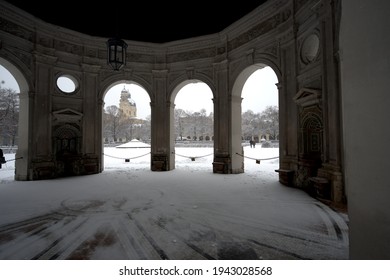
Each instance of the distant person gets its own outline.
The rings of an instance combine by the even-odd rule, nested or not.
[[[1,148],[0,151],[0,169],[2,166],[2,164],[6,163],[5,158],[3,154],[3,150]]]

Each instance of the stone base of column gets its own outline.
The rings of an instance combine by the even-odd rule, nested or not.
[[[213,167],[213,173],[225,174],[229,174],[230,173],[231,159],[229,156],[214,156]]]
[[[157,155],[152,155],[151,164],[151,170],[154,171],[167,171],[169,170],[168,167],[169,166],[168,161],[169,159],[167,155],[163,154],[159,154]]]

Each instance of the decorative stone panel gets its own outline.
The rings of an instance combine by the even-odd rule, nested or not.
[[[231,173],[230,169],[231,163],[231,159],[229,156],[223,155],[216,155],[214,156],[213,167],[213,173],[226,174],[227,174]]]
[[[161,155],[152,155],[151,166],[151,170],[154,171],[167,171],[168,169],[168,157],[169,156],[160,154]]]

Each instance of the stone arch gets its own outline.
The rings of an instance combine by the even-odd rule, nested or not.
[[[186,85],[192,82],[202,82],[208,85],[208,86],[211,90],[213,95],[213,100],[215,97],[215,86],[211,78],[208,76],[200,73],[192,74],[187,73],[186,75],[182,75],[180,76],[170,83],[168,90],[170,94],[169,100],[173,103],[178,92]]]
[[[273,66],[263,63],[257,63],[252,65],[248,66],[242,70],[236,78],[233,85],[232,89],[231,100],[231,113],[232,117],[231,126],[231,135],[230,135],[232,144],[231,151],[231,159],[232,157],[231,167],[232,173],[240,173],[244,172],[244,159],[241,155],[243,154],[242,144],[241,125],[241,120],[242,108],[241,110],[242,97],[241,97],[243,88],[247,80],[254,72],[263,68],[267,66],[271,67],[279,79],[280,75],[279,71],[275,71],[276,66],[272,63],[269,63]]]
[[[213,85],[211,81],[207,76],[201,75],[196,75],[196,77],[191,77],[191,79],[187,79],[190,77],[187,75],[183,75],[174,81],[170,86],[169,104],[168,103],[169,109],[169,117],[170,115],[169,127],[170,135],[169,140],[171,151],[174,151],[175,142],[175,131],[174,126],[175,128],[174,120],[175,122],[174,113],[175,106],[174,103],[175,99],[179,91],[185,86],[191,83],[195,83],[200,82],[205,83],[211,90],[213,96],[212,100],[214,100],[214,96]],[[169,159],[170,165],[172,169],[174,169],[175,157],[174,152],[172,152]]]
[[[101,90],[100,90],[98,99],[102,103],[105,97],[105,96],[110,89],[111,88],[116,85],[123,83],[127,83],[129,82],[137,85],[145,89],[152,103],[154,101],[153,94],[151,94],[152,92],[152,88],[151,84],[144,79],[136,75],[125,76],[122,74],[118,74],[116,75],[111,75],[107,78],[102,81],[101,84]]]
[[[131,75],[130,77],[126,78],[122,75],[113,75],[106,79],[102,83],[102,88],[99,93],[98,104],[98,114],[100,117],[99,121],[101,130],[100,131],[101,134],[100,137],[102,140],[101,156],[102,170],[104,166],[104,158],[103,154],[104,150],[104,145],[105,139],[103,142],[103,128],[104,122],[103,124],[104,104],[104,99],[106,95],[111,88],[115,86],[123,83],[127,83],[134,84],[144,89],[148,96],[150,101],[150,105],[154,104],[152,100],[153,95],[150,90],[151,86],[146,80],[142,79],[135,75]],[[118,138],[119,142],[122,142],[122,138]],[[153,126],[153,121],[151,125]]]
[[[18,132],[18,149],[15,156],[18,159],[15,163],[15,180],[27,180],[29,177],[29,165],[30,151],[31,147],[29,146],[30,130],[29,122],[30,114],[30,89],[32,88],[29,84],[30,80],[25,77],[29,75],[29,70],[17,57],[7,52],[3,59],[3,55],[1,52],[0,57],[0,62],[13,76],[17,82],[20,90],[19,97],[19,109]]]
[[[276,57],[273,59],[272,60],[262,56],[263,55],[259,55],[254,61],[254,65],[257,66],[263,67],[267,66],[271,68],[277,77],[278,83],[282,83],[282,77],[283,77],[279,64],[275,62],[276,60],[280,59],[280,57]]]

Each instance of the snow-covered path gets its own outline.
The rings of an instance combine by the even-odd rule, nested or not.
[[[13,169],[7,166],[0,172],[0,259],[198,259],[348,259],[348,236],[347,215],[333,210],[299,190],[280,185],[275,171],[278,167],[278,160],[266,160],[258,164],[253,160],[245,159],[245,174],[212,174],[212,148],[176,148],[176,169],[168,172],[150,172],[150,156],[137,157],[148,152],[144,149],[129,152],[113,148],[105,148],[105,171],[100,174],[29,182],[14,181],[5,173]],[[267,158],[277,155],[278,149],[245,148],[245,155],[254,158]],[[193,161],[185,156],[193,157],[200,156]],[[133,158],[126,162],[122,158]]]

